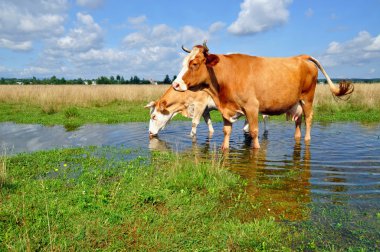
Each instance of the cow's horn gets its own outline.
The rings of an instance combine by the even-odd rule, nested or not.
[[[189,53],[191,52],[192,51],[186,48],[182,45],[182,50],[188,53]]]
[[[206,44],[207,42],[207,40],[204,40],[203,44],[203,48],[204,47],[206,52],[210,51],[209,50]]]

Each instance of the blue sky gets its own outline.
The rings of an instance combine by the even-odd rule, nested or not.
[[[306,0],[201,0],[184,1],[162,0],[128,0],[124,1],[108,0],[0,0],[0,77],[36,77],[41,78],[54,76],[68,78],[96,78],[100,76],[122,75],[126,78],[136,74],[139,78],[162,80],[166,74],[173,76],[179,72],[184,54],[180,47],[183,43],[188,49],[206,39],[211,53],[231,53],[236,52],[260,56],[283,57],[301,54],[309,54],[321,61],[331,78],[371,78],[380,77],[380,0],[322,0],[318,1]]]

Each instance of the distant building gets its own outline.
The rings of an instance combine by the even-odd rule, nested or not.
[[[20,81],[19,81],[17,82],[16,83],[16,84],[21,85],[25,84],[24,83]]]
[[[92,80],[92,84],[90,85],[96,85],[96,81],[94,80]]]
[[[150,84],[154,85],[158,85],[157,81],[155,81],[152,79],[149,80]]]
[[[84,84],[87,85],[88,85],[88,81],[84,81]]]

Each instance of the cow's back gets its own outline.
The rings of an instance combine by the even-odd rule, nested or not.
[[[314,64],[306,60],[301,56],[285,58],[271,58],[259,57],[237,54],[225,55],[221,57],[223,63],[216,67],[217,76],[221,76],[220,80],[221,92],[220,97],[222,98],[221,102],[234,102],[240,105],[238,107],[250,106],[250,104],[258,104],[260,112],[271,115],[284,113],[300,100],[301,97],[306,97],[313,96],[317,79],[318,70]]]

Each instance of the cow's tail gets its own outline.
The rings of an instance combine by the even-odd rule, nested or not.
[[[303,59],[304,58],[313,62],[319,69],[322,72],[325,77],[330,88],[330,90],[334,95],[338,97],[342,97],[346,96],[348,99],[350,94],[354,91],[354,87],[351,82],[345,81],[340,81],[338,86],[333,83],[328,75],[318,60],[312,57],[307,55],[303,55]]]

